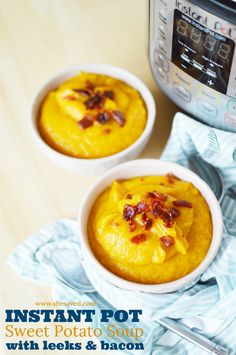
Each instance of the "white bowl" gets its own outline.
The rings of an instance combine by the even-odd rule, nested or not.
[[[82,248],[84,256],[93,269],[97,271],[104,279],[121,288],[150,293],[161,293],[174,291],[188,287],[197,282],[200,276],[212,261],[216,255],[221,242],[223,229],[223,220],[220,206],[213,192],[205,182],[189,169],[174,163],[165,161],[150,159],[144,159],[126,162],[110,170],[101,176],[86,193],[81,205],[78,218],[80,238]],[[210,209],[213,227],[212,241],[207,254],[203,260],[197,268],[189,274],[175,281],[161,284],[141,284],[128,281],[114,274],[108,270],[97,260],[92,251],[88,240],[87,229],[88,218],[92,207],[98,196],[116,179],[127,179],[140,176],[162,175],[171,172],[178,177],[183,180],[191,182],[201,193],[205,199]]]
[[[41,87],[33,100],[30,116],[31,130],[35,141],[48,158],[58,165],[71,171],[81,173],[98,173],[112,167],[117,165],[122,162],[136,158],[144,148],[150,137],[153,127],[156,115],[155,104],[152,94],[144,83],[138,78],[124,69],[108,65],[102,65],[88,64],[86,65],[82,65],[61,73],[52,78]],[[39,133],[37,124],[40,108],[45,98],[49,92],[55,89],[68,79],[80,73],[82,71],[107,75],[121,80],[136,89],[141,95],[146,105],[147,111],[147,122],[144,130],[138,139],[131,145],[125,149],[115,154],[103,158],[89,159],[84,159],[67,156],[53,149],[44,141]]]

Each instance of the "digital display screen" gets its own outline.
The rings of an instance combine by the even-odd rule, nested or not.
[[[172,62],[192,77],[204,84],[226,95],[234,51],[234,42],[230,39],[219,34],[209,29],[175,9],[174,16],[173,41],[172,46]]]

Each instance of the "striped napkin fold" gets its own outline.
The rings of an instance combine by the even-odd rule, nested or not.
[[[215,259],[201,277],[198,283],[186,290],[167,294],[148,294],[120,289],[101,278],[87,263],[83,261],[88,276],[97,292],[84,294],[74,291],[63,284],[57,279],[52,271],[50,259],[51,253],[55,248],[76,250],[81,253],[76,221],[60,219],[44,227],[16,247],[6,261],[22,276],[34,282],[52,287],[53,299],[59,301],[94,301],[98,309],[106,308],[119,309],[143,309],[142,321],[138,326],[144,329],[144,337],[138,340],[143,342],[145,351],[137,351],[138,354],[179,355],[197,355],[206,353],[178,336],[166,330],[157,323],[158,318],[165,316],[178,319],[188,326],[214,340],[217,344],[225,347],[229,350],[229,354],[236,354],[236,258],[234,254],[236,249],[236,201],[226,192],[222,204],[224,220],[227,231],[224,235],[220,249]],[[168,160],[187,166],[188,156],[197,152],[205,160],[221,169],[226,188],[236,183],[236,134],[215,129],[198,122],[181,113],[177,113],[174,119],[171,134],[161,159]],[[130,342],[130,338],[124,338],[114,337],[111,342]],[[134,327],[127,321],[125,324],[119,323],[116,327]],[[123,354],[135,354],[135,351],[122,350]],[[94,326],[98,326],[96,319]]]

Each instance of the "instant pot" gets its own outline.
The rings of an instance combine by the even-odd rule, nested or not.
[[[150,38],[149,47],[150,63],[155,80],[164,93],[180,107],[196,118],[214,127],[229,131],[236,132],[236,22],[236,1],[230,0],[150,0]]]

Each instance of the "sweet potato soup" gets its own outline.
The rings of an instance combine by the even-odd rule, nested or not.
[[[49,93],[42,105],[39,120],[39,131],[46,143],[56,150],[62,153],[73,157],[86,158],[99,158],[115,154],[123,150],[135,142],[144,130],[147,118],[146,106],[138,91],[121,81],[108,76],[88,73],[81,73],[77,76],[72,78],[65,82],[57,89]]]
[[[176,280],[192,272],[203,260],[210,246],[212,237],[212,224],[210,210],[205,200],[197,188],[188,182],[180,180],[170,173],[165,176],[152,176],[133,178],[128,180],[116,181],[98,197],[91,211],[88,222],[88,234],[91,247],[97,259],[109,270],[115,274],[127,280],[147,284],[159,284]]]

